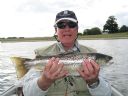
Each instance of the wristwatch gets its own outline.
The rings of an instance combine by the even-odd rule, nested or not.
[[[97,87],[99,84],[99,80],[97,80],[97,81],[90,85],[88,86],[93,89]]]

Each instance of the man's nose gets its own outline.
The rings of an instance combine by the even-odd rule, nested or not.
[[[69,30],[70,28],[67,23],[65,26],[65,29]]]

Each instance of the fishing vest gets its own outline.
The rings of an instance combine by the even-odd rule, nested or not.
[[[38,56],[47,56],[54,55],[63,54],[60,50],[60,49],[57,44],[58,43],[55,43],[51,45],[46,47],[39,48],[35,50],[35,54]],[[79,49],[81,53],[91,53],[96,52],[96,50],[92,48],[84,46],[79,44]],[[65,51],[64,53],[66,53]],[[67,51],[67,53],[68,53],[68,52]]]
[[[49,88],[46,96],[91,96],[87,88],[86,82],[79,76],[69,76],[67,77],[66,77],[62,79],[56,80],[54,84],[52,84],[50,88]],[[57,43],[54,44],[49,46],[48,47],[36,49],[35,52],[37,56],[47,56],[52,55],[63,54],[60,52],[60,48],[57,45]],[[82,45],[79,45],[79,48],[80,52],[84,53],[95,52],[97,51],[93,49]]]

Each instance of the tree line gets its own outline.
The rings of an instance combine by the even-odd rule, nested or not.
[[[98,27],[94,27],[90,29],[84,29],[83,34],[82,33],[78,33],[78,35],[93,35],[104,34],[115,33],[124,32],[128,32],[128,26],[124,25],[122,25],[119,29],[118,24],[116,21],[117,19],[116,20],[115,16],[109,16],[104,26],[103,27],[103,31],[99,28]]]

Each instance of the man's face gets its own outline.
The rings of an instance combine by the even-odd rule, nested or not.
[[[58,39],[61,43],[65,44],[63,43],[74,43],[74,42],[77,37],[78,29],[77,23],[75,23],[71,21],[65,20],[61,20],[63,21],[59,21],[57,24],[56,32],[58,37]]]

